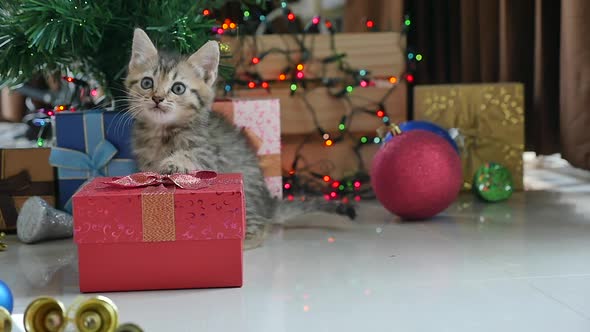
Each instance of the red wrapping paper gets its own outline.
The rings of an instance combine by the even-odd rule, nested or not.
[[[106,184],[114,178],[96,178],[73,197],[74,237],[79,252],[80,291],[88,292],[224,287],[242,287],[242,255],[245,224],[245,209],[242,179],[240,174],[220,174],[204,188],[184,189],[171,184],[163,184],[134,188],[123,188]]]

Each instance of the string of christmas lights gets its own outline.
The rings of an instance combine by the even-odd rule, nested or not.
[[[223,89],[226,95],[232,95],[235,87],[270,90],[276,86],[281,87],[288,86],[291,92],[291,97],[300,98],[310,114],[317,133],[308,135],[297,147],[291,168],[283,178],[284,194],[290,200],[310,194],[322,194],[327,200],[340,199],[347,201],[352,197],[357,201],[363,198],[372,197],[372,192],[368,185],[369,177],[361,156],[361,149],[368,144],[381,144],[381,138],[377,136],[366,136],[356,137],[349,130],[355,115],[365,113],[378,117],[386,126],[391,123],[384,103],[394,91],[402,79],[409,84],[413,84],[415,63],[423,60],[422,55],[415,53],[410,47],[406,48],[407,61],[405,70],[397,76],[385,77],[373,77],[368,70],[351,67],[346,60],[346,55],[338,52],[335,40],[335,30],[331,21],[315,16],[305,25],[302,32],[289,25],[289,30],[298,32],[286,35],[298,45],[298,50],[287,50],[275,48],[260,52],[254,37],[254,57],[248,58],[238,50],[230,50],[239,57],[237,63],[245,67],[241,75],[226,80]],[[353,152],[358,160],[358,170],[356,174],[342,179],[334,179],[328,175],[333,166],[327,161],[311,164],[306,162],[301,150],[308,144],[314,135],[319,135],[325,147],[331,147],[348,138],[354,141]],[[309,92],[318,87],[325,87],[331,97],[342,99],[352,109],[339,120],[337,133],[330,133],[320,125],[315,108],[308,99]],[[389,88],[381,99],[369,102],[370,107],[353,107],[352,99],[356,88],[363,88],[375,86],[385,86]],[[270,54],[283,56],[287,64],[276,79],[263,79],[256,67]],[[320,32],[320,28],[329,33],[331,54],[323,58],[314,57],[313,50],[305,46],[305,39]],[[251,8],[243,11],[243,18],[236,20],[225,18],[212,32],[220,35],[227,34],[238,35],[243,23],[251,23],[255,14]],[[295,25],[296,17],[284,1],[280,9],[280,14],[291,25]],[[317,77],[308,78],[306,68],[309,63],[321,63],[321,68]],[[259,24],[269,25],[270,20],[278,18],[276,9],[267,16],[261,13],[257,16]],[[336,64],[341,77],[326,77],[327,66]],[[368,32],[377,31],[377,27],[374,21],[367,19],[364,23]],[[406,34],[411,26],[410,16],[405,15],[402,34]],[[245,48],[243,39],[239,38],[240,50]],[[202,14],[213,15],[212,11],[206,9]],[[317,173],[318,167],[323,172]]]

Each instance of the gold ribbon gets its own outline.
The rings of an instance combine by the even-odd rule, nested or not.
[[[418,120],[425,120],[433,122],[445,128],[457,128],[464,141],[462,148],[462,157],[465,189],[471,188],[474,172],[485,163],[492,161],[497,162],[507,167],[513,175],[516,190],[523,189],[522,176],[522,154],[524,150],[524,96],[522,84],[512,83],[504,84],[478,84],[425,86],[417,87],[415,91],[415,115]]]
[[[175,188],[166,188],[162,185],[155,187],[148,187],[143,190],[141,195],[142,211],[143,242],[151,242],[172,241],[176,240],[175,227],[174,198]]]

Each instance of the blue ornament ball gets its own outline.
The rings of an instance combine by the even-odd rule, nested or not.
[[[0,280],[0,307],[3,307],[8,310],[9,313],[12,313],[13,307],[13,296],[11,291],[7,284]]]
[[[447,130],[433,123],[426,121],[409,121],[400,124],[399,127],[403,133],[404,131],[419,130],[424,130],[432,132],[440,136],[445,139],[448,143],[452,145],[456,152],[459,153],[459,149],[455,141],[452,139]],[[388,132],[383,141],[384,143],[390,140],[394,136]]]

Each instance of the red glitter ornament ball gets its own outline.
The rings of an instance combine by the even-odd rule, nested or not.
[[[422,130],[414,130],[401,133],[385,144],[376,154],[373,161],[371,172],[371,182],[378,200],[391,212],[406,220],[417,220],[430,218],[446,209],[457,197],[462,186],[462,169],[460,157],[450,144],[436,134]]]

